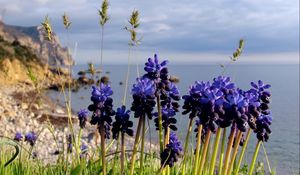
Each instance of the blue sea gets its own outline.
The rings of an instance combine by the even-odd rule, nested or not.
[[[268,158],[272,167],[276,167],[277,174],[299,174],[299,85],[299,65],[251,65],[241,64],[239,65],[231,65],[227,67],[225,75],[230,76],[235,83],[241,88],[245,90],[249,89],[251,81],[256,82],[260,80],[271,85],[272,100],[271,109],[273,116],[272,133],[268,142],[264,144]],[[170,65],[169,68],[170,75],[174,75],[180,77],[180,82],[177,84],[180,90],[181,95],[186,94],[190,85],[197,80],[212,81],[213,78],[219,76],[222,72],[222,68],[218,65],[206,65],[201,64],[197,65]],[[125,82],[125,78],[127,69],[127,65],[105,65],[103,74],[108,71],[105,75],[109,76],[114,93],[113,95],[115,107],[120,106],[124,93],[124,85],[118,83]],[[90,100],[91,87],[84,87],[77,92],[72,94],[72,107],[74,111],[87,107],[91,103]],[[128,91],[128,96],[126,104],[129,108],[131,104],[130,90],[137,76],[137,72],[144,74],[142,65],[138,70],[136,65],[131,65],[130,72],[130,77]],[[188,122],[188,116],[183,116],[179,114],[177,117],[178,121],[178,131],[182,141],[186,133]],[[245,160],[249,162],[252,158],[252,154],[254,150],[256,139],[254,134],[252,134],[247,154]],[[73,68],[73,72],[76,73],[80,70],[86,70],[88,65],[78,65]],[[266,162],[266,157],[261,146],[258,160]],[[157,140],[153,122],[151,128],[153,139]],[[56,92],[49,92],[50,95],[55,98],[60,94]],[[194,146],[194,134],[193,134],[190,145]],[[266,163],[264,168],[267,170]]]

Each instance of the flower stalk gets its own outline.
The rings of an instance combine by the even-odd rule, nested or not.
[[[219,166],[218,173],[221,174],[222,174],[223,161],[224,157],[225,146],[226,136],[226,128],[224,128],[223,131],[222,140],[221,151],[220,155]]]
[[[208,148],[210,140],[211,132],[212,131],[208,130],[206,136],[205,135],[205,140],[202,154],[201,159],[199,166],[199,171],[198,171],[199,173],[197,174],[202,174],[204,168],[204,164],[206,159]]]
[[[141,144],[140,160],[140,164],[139,173],[141,175],[143,174],[144,162],[144,154],[145,138],[146,129],[145,125],[146,121],[145,120],[145,116],[143,116],[142,129]]]
[[[257,141],[256,147],[254,152],[252,161],[249,171],[248,175],[252,175],[253,173],[256,161],[260,146],[262,142],[263,141],[258,140],[260,141]]]
[[[134,171],[134,167],[136,156],[137,151],[138,147],[139,140],[140,136],[141,128],[143,124],[143,121],[144,117],[140,117],[139,120],[136,134],[134,144],[134,148],[131,160],[130,175],[133,175]]]
[[[237,166],[236,170],[234,174],[237,175],[238,175],[239,169],[241,165],[245,151],[246,151],[248,144],[251,132],[251,131],[250,127],[247,132],[245,141],[241,151],[240,156],[238,160]]]
[[[157,103],[158,119],[159,135],[160,151],[161,152],[162,152],[164,148],[163,137],[162,122],[162,114],[160,102],[160,98],[158,94],[157,96],[157,100],[156,98]]]
[[[234,140],[235,128],[233,128],[230,134],[229,140],[227,146],[227,148],[225,156],[225,160],[222,172],[223,175],[226,175],[228,167],[228,165],[231,153],[233,142]]]
[[[200,149],[201,149],[200,147],[201,143],[201,139],[202,129],[203,125],[201,123],[198,127],[197,142],[195,157],[195,165],[198,165],[200,157]],[[193,169],[193,175],[196,175],[197,173],[197,166],[194,166]]]
[[[231,156],[231,161],[229,165],[228,172],[228,174],[231,174],[233,167],[234,162],[235,162],[238,151],[240,141],[241,141],[242,136],[242,132],[239,130],[238,129],[237,135],[234,146],[233,151],[232,158]]]
[[[212,158],[210,164],[211,162],[209,173],[209,175],[213,175],[214,173],[216,159],[218,151],[220,138],[222,129],[220,128],[218,128],[216,135],[214,144],[213,149],[214,147]]]
[[[189,139],[192,128],[193,118],[191,118],[189,122],[187,136],[186,134],[185,142],[184,151],[182,165],[182,175],[185,175],[185,171],[186,165],[185,167],[186,157],[188,147]]]

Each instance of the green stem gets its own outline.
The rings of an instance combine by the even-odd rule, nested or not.
[[[267,154],[267,152],[263,143],[262,144],[263,149],[265,156],[266,160],[269,172],[271,173],[269,174],[272,174],[272,170],[270,164]]]
[[[224,128],[223,131],[222,139],[221,152],[220,156],[219,165],[218,173],[221,174],[222,174],[223,161],[224,157],[225,146],[226,136],[226,130],[228,129]]]
[[[100,71],[103,72],[103,50],[104,36],[104,26],[102,26],[101,39],[101,53],[100,57],[101,55],[100,60]]]
[[[228,166],[228,164],[230,157],[233,143],[234,139],[235,129],[234,127],[231,131],[229,139],[227,146],[226,154],[225,157],[225,161],[224,166],[222,172],[223,175],[226,175]]]
[[[261,143],[261,141],[257,141],[256,148],[255,149],[255,153],[254,151],[252,162],[250,167],[249,174],[247,175],[252,175],[254,170],[255,165],[257,157]]]
[[[140,160],[140,164],[139,175],[142,175],[143,174],[144,160],[144,153],[145,137],[145,133],[146,131],[145,122],[146,124],[145,120],[145,116],[143,116],[142,131],[142,136],[141,145]]]
[[[210,139],[211,133],[211,132],[209,129],[205,137],[205,141],[203,149],[203,151],[201,159],[199,169],[199,173],[197,173],[201,175],[204,168],[203,169],[206,158],[208,147]]]
[[[233,152],[230,164],[228,170],[229,170],[227,174],[231,174],[232,170],[237,154],[239,146],[240,141],[242,137],[242,132],[238,130],[238,133],[236,138],[235,141]]]
[[[216,159],[219,145],[220,138],[222,129],[220,128],[219,127],[216,134],[215,143],[214,141],[214,145],[213,149],[214,148],[212,157],[211,162],[209,173],[209,175],[213,175],[214,173]]]
[[[198,127],[197,142],[195,157],[195,165],[198,165],[199,162],[200,152],[201,139],[202,129],[203,125],[200,124]],[[197,166],[194,166],[193,169],[193,175],[196,175],[197,173]]]
[[[168,126],[166,129],[165,127],[165,137],[164,135],[165,139],[164,144],[164,148],[166,148],[167,144],[169,144],[170,130]],[[169,165],[166,165],[166,174],[169,175],[170,173],[170,169]]]
[[[134,167],[136,156],[137,151],[138,147],[138,143],[139,141],[141,128],[143,121],[143,119],[142,115],[139,119],[137,130],[134,143],[134,148],[131,160],[130,175],[133,175],[134,171]]]
[[[115,155],[114,158],[112,169],[112,173],[110,174],[116,174],[114,173],[115,171],[115,166],[117,161],[118,155]],[[120,139],[118,137],[117,141],[116,152],[120,151],[119,150]],[[113,143],[112,141],[111,145]],[[110,148],[105,148],[108,149]],[[121,163],[122,165],[122,162]]]
[[[101,143],[101,147],[102,163],[102,175],[106,175],[106,168],[105,153],[105,131],[104,124],[102,121],[100,125],[100,131]]]
[[[160,149],[160,153],[163,152],[164,146],[163,142],[163,138],[162,123],[162,114],[161,109],[160,98],[158,94],[157,96],[157,105],[158,115],[159,131],[159,137]]]
[[[121,136],[121,160],[120,158],[121,162],[121,175],[123,175],[126,173],[124,172],[125,166],[124,167],[125,159],[125,135],[122,131]]]
[[[185,141],[184,151],[182,165],[182,175],[185,175],[185,168],[186,154],[187,152],[189,139],[192,128],[193,118],[191,118],[189,124],[187,133]]]
[[[127,91],[129,79],[130,69],[130,63],[131,51],[131,47],[129,44],[128,62],[127,69],[127,70],[125,82],[124,93],[124,95],[122,103],[124,106],[126,103]]]
[[[239,156],[237,167],[236,170],[234,174],[237,175],[238,175],[239,169],[241,165],[241,163],[243,159],[244,154],[246,150],[250,136],[251,131],[250,127],[247,132],[246,139],[242,148],[242,150],[240,154],[240,158]]]

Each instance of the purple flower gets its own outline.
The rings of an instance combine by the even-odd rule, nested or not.
[[[233,106],[235,106],[239,108],[240,109],[245,107],[248,106],[248,100],[241,94],[236,91],[233,91],[233,93],[229,94],[226,96],[223,104],[225,108],[229,108]]]
[[[149,96],[154,96],[155,90],[155,86],[153,81],[147,78],[138,78],[136,79],[137,83],[133,85],[132,92],[133,95],[144,97]]]
[[[267,93],[266,89],[268,89],[272,86],[268,84],[264,84],[260,79],[257,84],[253,82],[251,82],[251,86],[254,88],[251,90],[256,91],[259,93],[266,91]],[[269,92],[268,94],[270,94]]]
[[[115,123],[114,121],[112,129],[113,137],[114,139],[118,139],[120,131],[122,133],[126,133],[130,136],[133,136],[133,130],[130,128],[133,126],[133,122],[129,120],[130,116],[130,111],[125,109],[127,108],[124,106],[123,106],[119,108],[118,107],[115,118]]]
[[[215,88],[219,89],[225,93],[226,91],[231,90],[236,88],[235,84],[231,82],[230,77],[222,76],[218,76],[218,77],[213,79],[212,87]]]
[[[19,132],[18,131],[15,135],[14,140],[20,142],[18,141],[22,141],[23,137],[23,135]]]
[[[150,58],[148,58],[148,60],[145,64],[145,65],[144,69],[147,73],[144,75],[148,78],[152,80],[156,80],[160,78],[165,79],[168,72],[166,65],[167,65],[168,61],[166,60],[160,63],[159,62],[157,54],[154,54],[154,59]]]
[[[82,129],[83,128],[85,127],[88,115],[88,111],[86,109],[81,109],[78,113],[79,125]]]
[[[256,130],[255,128],[254,132],[257,133],[257,139],[263,141],[263,142],[267,142],[272,131],[271,132],[270,126],[272,123],[272,118],[271,114],[265,115],[263,114],[257,118],[256,123]]]
[[[177,122],[176,118],[173,117],[176,115],[176,111],[171,107],[170,108],[166,107],[163,107],[161,111],[162,113],[162,125],[165,130],[169,127],[171,130],[176,131],[177,129],[176,125],[175,125]],[[154,115],[157,117],[154,120],[157,131],[159,128],[158,114],[157,111]]]
[[[173,132],[171,132],[170,135],[169,144],[167,144],[165,149],[164,150],[161,154],[160,156],[161,158],[161,165],[163,166],[170,165],[168,166],[173,167],[175,162],[177,162],[179,158],[182,154],[183,149],[182,146],[181,142],[178,140],[177,135]]]
[[[31,146],[35,146],[34,145],[37,139],[37,135],[33,132],[28,132],[25,136],[25,142],[28,142]]]
[[[147,115],[150,120],[152,117],[152,112],[156,103],[155,100],[155,86],[153,81],[145,77],[141,78],[139,78],[137,79],[137,83],[133,85],[132,92],[133,100],[131,108],[131,111],[134,111],[134,117],[136,118]]]
[[[91,100],[94,104],[89,105],[88,110],[92,112],[93,112],[92,117],[90,123],[93,125],[97,125],[98,127],[99,133],[100,131],[101,127],[105,127],[105,137],[109,139],[110,133],[110,128],[112,121],[112,120],[111,116],[115,115],[115,111],[113,109],[113,100],[110,96],[114,93],[113,92],[110,86],[105,84],[101,83],[99,88],[94,86],[91,95]],[[83,122],[84,124],[84,119]]]
[[[92,93],[91,100],[94,102],[102,102],[106,101],[107,98],[113,94],[113,92],[111,88],[108,84],[104,84],[102,83],[101,82],[100,87],[92,86]]]

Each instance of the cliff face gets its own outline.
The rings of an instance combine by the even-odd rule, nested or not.
[[[44,36],[42,27],[40,26],[27,27],[15,26],[7,25],[0,21],[0,35],[5,40],[12,43],[16,40],[22,45],[31,48],[31,51],[39,58],[41,62],[45,64],[48,62],[49,66],[54,66],[52,67],[61,66],[66,66],[74,63],[72,58],[68,56],[67,47],[62,47],[57,36],[54,34],[53,38],[51,42],[44,40]]]

